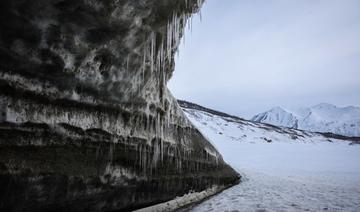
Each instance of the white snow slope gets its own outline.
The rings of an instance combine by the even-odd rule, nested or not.
[[[360,136],[360,108],[352,106],[346,107],[341,108],[330,104],[323,103],[321,104],[307,108],[302,108],[294,112],[293,112],[277,107],[263,113],[257,115],[252,118],[252,121],[271,124],[279,126],[283,126],[316,132],[331,132],[337,134],[349,136]]]
[[[256,123],[232,117],[227,117],[187,107],[183,109],[188,118],[195,124],[204,135],[213,142],[223,156],[225,160],[243,176],[242,181],[239,185],[233,187],[188,210],[193,211],[242,211],[246,212],[277,211],[360,211],[360,144],[354,144],[350,141],[330,138],[318,133],[314,133]]]

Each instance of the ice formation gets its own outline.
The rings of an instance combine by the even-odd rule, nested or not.
[[[2,113],[0,132],[0,184],[14,185],[0,191],[0,208],[8,211],[26,208],[30,210],[50,210],[56,208],[69,208],[80,211],[86,206],[94,211],[115,210],[131,210],[170,200],[191,190],[198,192],[214,186],[226,187],[239,182],[239,175],[224,162],[220,154],[186,118],[166,86],[174,68],[174,57],[186,25],[191,19],[191,15],[200,9],[203,0],[127,0],[123,1],[75,0],[41,1],[35,4],[31,0],[19,1],[3,0],[0,4],[0,12],[6,21],[0,21],[1,32],[0,53],[0,109]]]

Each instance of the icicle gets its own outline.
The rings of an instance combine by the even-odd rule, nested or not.
[[[162,67],[161,67],[163,72],[165,72],[165,53],[164,48],[164,44],[162,41],[160,49],[161,61]]]
[[[161,71],[163,71],[163,44],[161,41],[159,52],[158,51],[159,56],[160,70]]]
[[[198,14],[199,14],[200,22],[202,22],[202,16],[201,9]]]
[[[129,71],[129,64],[130,56],[127,56],[126,63],[126,71]]]
[[[186,39],[186,35],[185,37],[186,33],[183,33],[183,46],[185,46]]]
[[[177,29],[177,16],[174,14],[173,26],[174,32],[173,38],[174,42],[174,46],[177,46],[177,32],[178,34]]]
[[[179,45],[180,33],[180,20],[178,16],[176,16],[176,40],[175,45],[177,46]]]
[[[183,22],[184,26],[183,24],[183,30],[186,26],[188,17],[186,13],[185,12],[182,16]],[[185,37],[186,33],[183,33],[183,44],[185,47],[186,35]]]
[[[167,57],[170,62],[172,51],[172,32],[173,34],[172,26],[172,22],[171,20],[168,24],[167,29],[167,46],[166,44],[167,50]]]
[[[193,19],[191,15],[190,20],[190,31],[192,34],[193,23]]]
[[[191,15],[188,19],[188,24],[187,22],[188,26],[188,30],[190,30],[191,26],[191,17],[192,19]]]
[[[154,69],[154,60],[155,50],[156,36],[154,32],[152,32],[150,38],[151,36],[150,40],[151,38],[150,54],[151,71],[152,73]]]
[[[163,139],[161,139],[161,162],[165,161],[164,160],[164,153],[163,155],[164,150],[164,146]]]
[[[161,65],[160,67],[161,63],[160,58],[161,60],[160,55],[157,51],[156,60],[156,71],[160,71]]]
[[[169,45],[170,47],[169,40],[169,32],[170,34],[169,25],[169,21],[167,24],[166,39],[166,49],[167,47],[166,52],[168,58],[169,52]]]
[[[146,55],[147,51],[147,48],[144,48],[143,62],[142,67],[142,75],[141,73],[142,77],[142,82],[144,82],[144,75],[146,67],[146,59],[147,53]]]

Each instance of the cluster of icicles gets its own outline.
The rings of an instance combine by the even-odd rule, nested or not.
[[[157,38],[157,32],[151,32],[149,38],[146,43],[144,49],[143,55],[142,70],[142,79],[144,79],[144,73],[149,64],[151,73],[158,71],[162,73],[160,81],[165,84],[167,80],[166,71],[165,69],[167,64],[171,62],[175,52],[180,43],[183,32],[186,25],[190,28],[192,28],[192,12],[187,11],[194,11],[200,8],[205,0],[185,0],[185,8],[193,8],[180,13],[174,11],[172,18],[168,22],[166,28],[166,36],[161,36],[161,38]]]
[[[201,6],[205,0],[183,0],[187,9],[182,12],[176,11],[175,10],[171,18],[167,23],[165,30],[162,34],[158,34],[154,31],[150,33],[150,35],[148,39],[145,43],[143,50],[142,73],[142,80],[144,83],[144,73],[149,70],[152,74],[156,72],[154,75],[159,77],[158,81],[158,85],[160,85],[160,89],[165,89],[168,78],[167,73],[170,73],[166,69],[170,67],[166,66],[171,63],[181,41],[181,40],[186,24],[191,30],[192,26],[192,15],[197,9],[201,8]],[[163,119],[159,116],[156,117],[157,122],[155,126],[156,126],[156,135],[163,139],[163,124],[165,123],[169,128],[170,120],[170,111],[166,111],[167,118]],[[161,94],[166,94],[163,90]],[[149,115],[148,111],[146,115]]]
[[[185,0],[185,7],[189,9],[181,13],[177,12],[173,13],[172,17],[168,22],[166,26],[165,36],[163,34],[158,37],[160,35],[155,32],[151,32],[149,37],[143,49],[142,74],[142,80],[144,80],[145,71],[149,70],[153,73],[157,73],[160,78],[158,82],[162,84],[161,88],[165,89],[168,78],[166,69],[171,62],[180,44],[183,33],[186,26],[188,26],[191,31],[192,25],[192,13],[199,9],[205,0]],[[159,116],[156,117],[155,128],[155,137],[158,143],[154,147],[154,153],[151,160],[151,167],[156,167],[158,162],[164,159],[164,143],[165,138],[164,133],[164,128],[166,124],[169,129],[170,119],[170,111],[166,111],[167,115],[167,118],[163,119]],[[140,157],[139,161],[144,173],[146,173],[147,162],[148,160],[145,149],[140,146]],[[177,157],[176,164],[177,169],[181,170],[181,158],[187,157],[183,155]],[[147,138],[148,142],[153,138],[149,133]],[[175,146],[173,146],[175,152],[179,152]],[[183,154],[190,154],[191,150],[188,151]],[[199,14],[201,20],[201,14]]]

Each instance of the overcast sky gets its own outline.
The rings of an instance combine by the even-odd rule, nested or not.
[[[186,42],[180,46],[180,54],[176,61],[176,70],[168,85],[176,98],[187,100],[222,111],[247,118],[276,106],[292,109],[304,106],[311,106],[322,102],[331,103],[339,106],[360,105],[360,0],[207,0],[201,11],[202,15],[202,21],[195,15],[192,32],[186,32]]]

